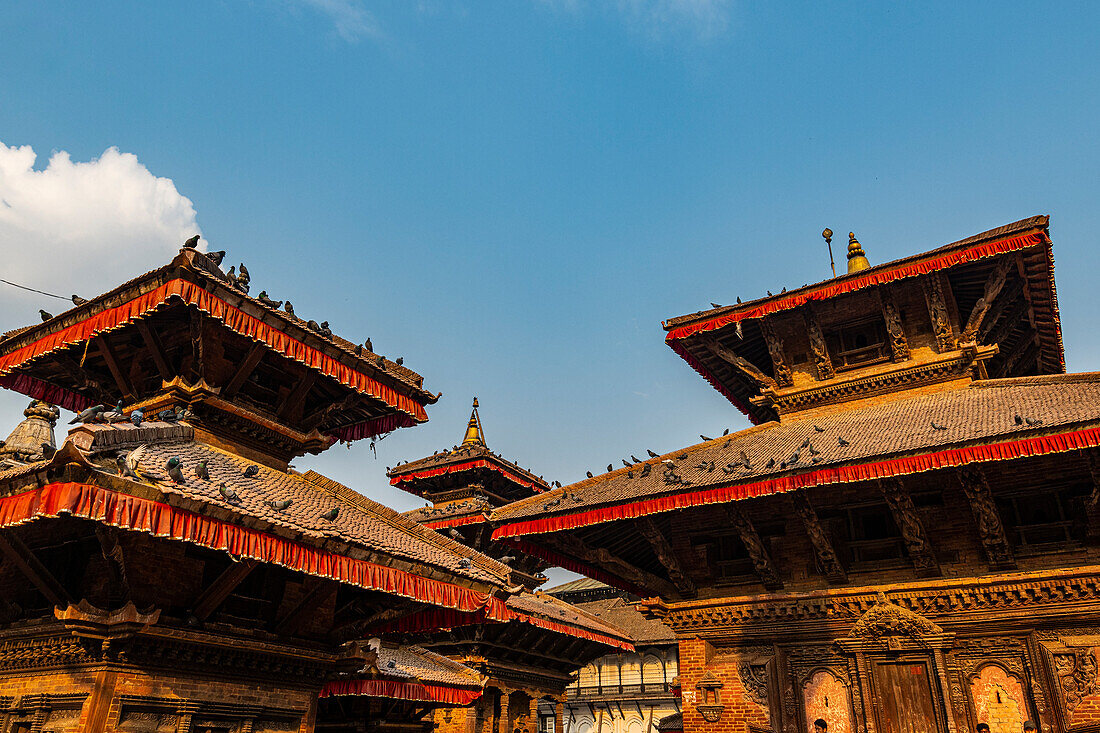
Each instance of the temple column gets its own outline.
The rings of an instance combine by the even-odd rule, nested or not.
[[[498,707],[497,733],[512,733],[510,714],[510,691],[502,687]]]
[[[564,705],[562,701],[558,700],[554,704],[555,715],[554,722],[554,733],[564,733]]]

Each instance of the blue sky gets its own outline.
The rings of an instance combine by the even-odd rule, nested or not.
[[[384,469],[459,441],[475,393],[491,447],[552,480],[572,482],[633,452],[673,449],[747,421],[662,343],[661,319],[829,276],[820,230],[856,231],[873,263],[905,256],[1037,213],[1050,213],[1069,369],[1100,370],[1100,339],[1096,338],[1100,167],[1099,4],[969,3],[754,3],[712,0],[512,0],[501,2],[330,0],[224,0],[188,3],[8,2],[0,11],[0,141],[38,159],[0,167],[0,193],[19,204],[0,214],[1,274],[53,292],[94,294],[171,257],[183,233],[198,227],[230,263],[245,262],[259,288],[355,341],[371,336],[376,349],[425,374],[427,388],[445,393],[426,425],[387,437],[374,460],[365,444],[302,461],[403,510],[418,501],[388,489]],[[63,303],[0,290],[0,330],[37,320],[37,308],[64,308]],[[0,402],[13,421],[26,400],[7,396]]]

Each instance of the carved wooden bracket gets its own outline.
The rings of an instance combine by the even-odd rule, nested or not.
[[[960,341],[964,343],[972,342],[981,328],[983,322],[1002,290],[1010,273],[1016,268],[1016,260],[1012,257],[1004,257],[993,269],[984,286],[983,296],[978,300],[973,309],[961,336]]]
[[[838,584],[847,582],[847,574],[820,519],[810,502],[807,492],[803,489],[792,493],[792,500],[796,512],[800,518],[813,545],[821,572],[830,583]]]
[[[770,590],[777,590],[783,588],[783,583],[775,566],[760,536],[752,522],[739,507],[734,504],[726,506],[727,514],[732,525],[749,554],[754,570],[766,588]]]
[[[955,344],[953,329],[943,289],[942,281],[938,273],[932,273],[922,278],[922,284],[930,318],[934,333],[936,337],[938,349],[941,353],[954,350]]]
[[[634,585],[644,588],[664,597],[676,597],[679,593],[678,589],[671,583],[613,554],[604,548],[593,548],[574,536],[560,539],[544,533],[536,538],[538,543],[564,555],[578,558],[587,564],[595,566]]]
[[[890,339],[891,355],[892,361],[896,363],[910,359],[910,350],[900,313],[889,290],[885,289],[880,289],[879,293],[885,325]]]
[[[816,367],[819,380],[825,380],[832,379],[835,374],[824,335],[811,308],[806,307],[803,311],[804,318],[812,356]]]
[[[783,342],[775,333],[774,329],[769,320],[765,318],[760,321],[762,333],[766,343],[773,366],[773,372],[777,384],[782,387],[790,386],[794,383],[790,366],[786,363]]]
[[[695,584],[684,570],[679,560],[668,541],[652,519],[648,518],[641,518],[637,524],[639,530],[649,543],[659,560],[669,573],[670,578],[681,594],[687,597],[694,597],[697,592]]]
[[[702,341],[705,347],[717,357],[728,363],[760,388],[775,388],[778,382],[765,374],[750,361],[740,356],[730,349],[720,344],[716,339],[709,338]]]
[[[957,472],[959,479],[970,505],[978,530],[980,539],[990,564],[993,568],[1011,569],[1016,567],[1016,562],[1005,532],[1003,524],[986,478],[982,470],[976,466],[963,466]]]
[[[894,477],[879,480],[880,487],[902,536],[908,553],[918,575],[922,577],[938,576],[942,574],[926,532],[916,510],[908,489],[899,478]]]

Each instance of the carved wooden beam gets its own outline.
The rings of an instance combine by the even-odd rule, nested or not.
[[[1001,292],[1009,275],[1016,267],[1015,257],[1003,257],[992,270],[984,286],[983,296],[976,303],[971,313],[960,337],[960,342],[965,343],[973,342],[982,325],[984,319],[987,315]]]
[[[773,388],[777,386],[776,381],[764,373],[747,359],[738,355],[730,349],[722,345],[716,339],[705,339],[701,342],[713,354],[732,366],[760,388]]]
[[[105,404],[112,404],[115,397],[115,391],[107,386],[72,359],[62,353],[53,357],[55,362],[76,384],[79,389],[92,391],[96,395],[97,399]]]
[[[802,522],[815,550],[819,568],[828,582],[836,584],[847,582],[847,574],[825,529],[811,503],[805,490],[801,489],[791,494],[795,510]]]
[[[1022,340],[1006,358],[999,372],[998,376],[1005,377],[1011,376],[1016,367],[1021,364],[1028,364],[1038,356],[1039,348],[1039,336],[1036,334],[1029,339]]]
[[[755,572],[760,578],[765,588],[772,590],[782,589],[783,584],[776,567],[772,561],[762,539],[751,521],[741,508],[733,504],[727,504],[725,508],[731,524],[748,552]]]
[[[779,386],[791,386],[793,382],[792,372],[790,367],[786,362],[783,342],[776,334],[770,321],[763,317],[760,321],[761,330],[771,358],[776,382]]]
[[[1092,485],[1092,489],[1085,505],[1087,520],[1086,537],[1090,543],[1100,544],[1100,452],[1096,449],[1080,451],[1089,473]]]
[[[1028,300],[1019,293],[1005,308],[1005,312],[994,320],[987,318],[983,326],[983,332],[978,335],[982,343],[993,344],[1001,344],[1021,322],[1027,323],[1024,319],[1029,309]]]
[[[638,529],[648,542],[661,563],[666,568],[673,583],[684,597],[695,597],[697,590],[695,584],[684,570],[676,554],[668,541],[652,519],[643,517],[636,522]]]
[[[278,414],[279,418],[284,420],[301,417],[307,395],[314,385],[317,378],[316,372],[310,371],[305,374],[279,407]]]
[[[879,288],[880,302],[886,329],[890,339],[891,355],[892,361],[896,363],[910,359],[910,350],[901,317],[891,292],[885,288]]]
[[[908,489],[899,478],[894,477],[879,480],[880,488],[900,531],[909,556],[919,576],[924,577],[938,576],[942,574],[926,531],[920,519]]]
[[[119,390],[125,399],[133,401],[135,398],[134,390],[125,377],[120,367],[117,359],[113,350],[109,345],[106,334],[102,334],[95,340],[98,351],[107,365],[110,372]]]
[[[197,308],[191,307],[189,311],[189,330],[192,347],[192,368],[196,379],[206,379],[205,341],[202,337],[202,314]]]
[[[1008,541],[1001,518],[986,478],[980,467],[967,465],[958,469],[957,473],[960,483],[969,502],[978,530],[979,537],[991,567],[1001,569],[1015,569],[1016,563],[1012,549]]]
[[[305,582],[307,590],[295,606],[280,619],[276,621],[272,631],[277,635],[285,635],[292,636],[300,629],[310,613],[314,612],[336,593],[340,584],[331,580],[309,577]]]
[[[817,321],[813,309],[808,307],[803,309],[803,314],[812,356],[816,367],[818,380],[825,380],[832,379],[835,374],[824,335]]]
[[[171,381],[175,376],[169,366],[162,343],[145,318],[139,318],[136,322],[137,327],[142,336],[144,342],[152,357],[159,374],[163,381]]]
[[[647,589],[664,597],[674,598],[679,595],[679,591],[672,583],[634,565],[602,548],[593,548],[574,536],[567,539],[557,537],[547,534],[537,536],[536,541],[561,554],[578,558],[587,564],[597,567],[634,585]]]
[[[123,592],[124,600],[129,601],[131,597],[131,590],[127,574],[123,552],[118,537],[118,530],[98,523],[95,527],[95,533],[101,549],[101,553],[106,562],[113,581],[119,585]]]
[[[264,354],[266,346],[255,341],[246,355],[219,396],[227,400],[232,398],[239,390],[247,379],[253,372]]]
[[[200,594],[194,604],[191,614],[197,621],[205,621],[258,565],[258,561],[246,559],[239,562],[234,562],[224,571],[204,590]]]
[[[938,349],[941,353],[954,350],[955,345],[954,333],[940,275],[934,272],[922,278],[922,285],[933,331],[936,337]]]
[[[66,608],[71,602],[71,597],[62,585],[14,533],[0,529],[0,552],[33,584],[52,606]]]

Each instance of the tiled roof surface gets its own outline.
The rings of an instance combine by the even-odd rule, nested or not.
[[[384,645],[377,651],[377,667],[385,676],[418,680],[424,682],[469,687],[482,687],[488,678],[458,662],[436,653],[416,646],[390,647]]]
[[[545,593],[552,595],[557,595],[587,591],[601,590],[611,588],[608,584],[589,578],[582,577],[578,579],[544,590]]]
[[[78,426],[70,437],[82,449],[101,453],[99,460],[105,471],[111,471],[117,453],[146,445],[139,468],[156,479],[158,489],[237,514],[258,518],[290,534],[318,540],[337,539],[411,561],[441,567],[454,574],[493,584],[506,582],[510,568],[402,517],[396,512],[312,471],[305,474],[276,470],[195,440],[191,428],[182,424],[144,423],[140,428],[124,422],[116,425],[96,424]],[[185,483],[177,484],[168,477],[166,463],[171,457],[180,457]],[[199,462],[205,460],[211,480],[198,479],[194,472]],[[238,495],[238,502],[228,501],[218,489],[221,482]],[[291,500],[290,506],[280,512],[267,503]],[[338,516],[330,522],[321,515],[338,506]],[[473,560],[470,569],[458,566],[462,557]],[[256,475],[245,477],[244,470],[255,465]]]
[[[540,617],[562,624],[581,628],[605,635],[622,638],[628,638],[627,633],[615,625],[597,617],[588,612],[580,605],[573,605],[554,597],[541,592],[535,593],[523,591],[510,597],[506,601],[508,608],[517,612]]]
[[[1100,372],[990,380],[972,383],[969,387],[886,402],[820,416],[794,416],[781,423],[771,422],[645,461],[652,466],[648,475],[641,476],[645,463],[623,468],[538,496],[517,501],[495,511],[491,520],[502,523],[535,516],[566,515],[601,506],[718,486],[755,482],[840,465],[874,462],[890,456],[927,453],[970,444],[1015,440],[1100,422]],[[677,475],[690,484],[666,485],[662,461],[672,461]],[[1016,425],[1014,415],[1043,422],[1036,426]],[[745,455],[750,461],[747,469],[743,463]],[[784,468],[796,455],[799,460]],[[934,429],[933,422],[946,429]]]
[[[637,610],[632,602],[621,597],[614,597],[600,600],[577,602],[575,606],[609,623],[625,632],[635,644],[658,643],[676,643],[676,634],[659,620],[647,618]]]
[[[403,512],[402,516],[418,523],[433,522],[476,516],[485,517],[492,506],[487,502],[473,499],[469,499],[438,507],[423,507]]]
[[[544,489],[548,486],[546,481],[525,469],[495,453],[485,446],[475,445],[467,445],[451,449],[447,449],[424,458],[401,464],[390,469],[388,473],[391,477],[400,476],[417,471],[454,465],[482,459],[494,462],[517,474],[521,478],[539,485]]]

